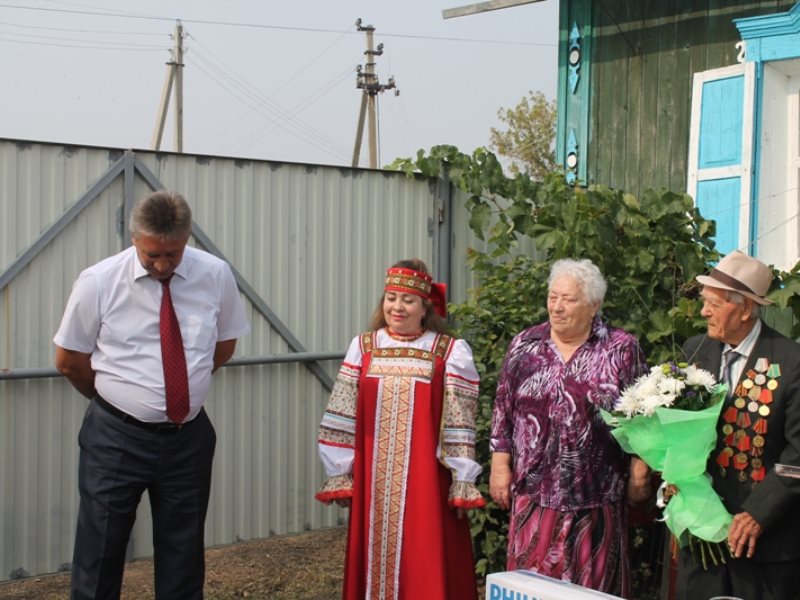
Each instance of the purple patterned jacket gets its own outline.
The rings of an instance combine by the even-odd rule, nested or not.
[[[539,505],[562,511],[585,509],[616,501],[624,494],[628,461],[605,424],[596,407],[611,410],[622,390],[647,370],[643,353],[635,337],[619,329],[611,328],[595,317],[590,336],[565,364],[550,335],[550,323],[542,323],[520,333],[512,341],[507,352],[499,379],[493,413],[491,436],[491,451],[511,453],[513,465],[512,489],[514,494],[528,495]]]

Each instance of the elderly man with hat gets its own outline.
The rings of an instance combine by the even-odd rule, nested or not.
[[[768,327],[759,317],[759,306],[771,304],[766,295],[773,278],[771,270],[761,262],[735,250],[722,259],[709,274],[696,277],[702,285],[703,315],[707,322],[707,334],[693,337],[685,343],[684,352],[688,361],[709,371],[730,387],[717,424],[717,442],[709,458],[708,469],[714,488],[734,518],[727,537],[731,555],[724,564],[703,563],[688,547],[683,549],[679,561],[677,596],[679,600],[707,600],[714,596],[730,595],[748,600],[788,600],[800,598],[800,585],[796,582],[800,568],[800,481],[779,476],[773,468],[776,463],[800,466],[800,345]]]

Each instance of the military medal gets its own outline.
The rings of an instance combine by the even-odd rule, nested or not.
[[[766,442],[765,436],[768,429],[767,419],[771,413],[770,405],[773,401],[773,393],[779,386],[780,368],[779,364],[770,364],[766,358],[760,356],[755,362],[754,369],[749,369],[736,387],[732,403],[722,414],[723,425],[720,429],[725,446],[718,454],[716,460],[722,476],[726,476],[728,467],[733,466],[738,473],[737,478],[742,483],[752,480],[754,486],[765,478],[766,470],[762,458]]]

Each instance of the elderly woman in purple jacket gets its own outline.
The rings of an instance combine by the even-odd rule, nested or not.
[[[624,455],[597,409],[612,409],[622,390],[646,370],[644,356],[636,339],[626,332],[610,327],[598,316],[607,285],[597,267],[591,261],[564,259],[553,263],[548,281],[548,321],[522,331],[510,343],[499,379],[494,409],[491,436],[492,461],[489,492],[499,507],[511,510],[508,540],[508,570],[531,569],[542,574],[627,598],[630,588],[628,556],[626,495],[635,502],[649,495],[648,469],[641,460]]]

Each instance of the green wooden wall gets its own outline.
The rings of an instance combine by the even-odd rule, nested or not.
[[[561,0],[562,22],[562,54],[566,54],[564,25],[570,27],[569,14],[590,14],[592,22],[587,29],[591,32],[588,144],[582,157],[586,162],[586,183],[600,183],[638,194],[644,189],[664,187],[676,191],[684,191],[686,187],[692,80],[693,73],[736,63],[737,50],[735,44],[741,39],[731,19],[788,11],[796,0]],[[569,92],[560,84],[559,97]]]

